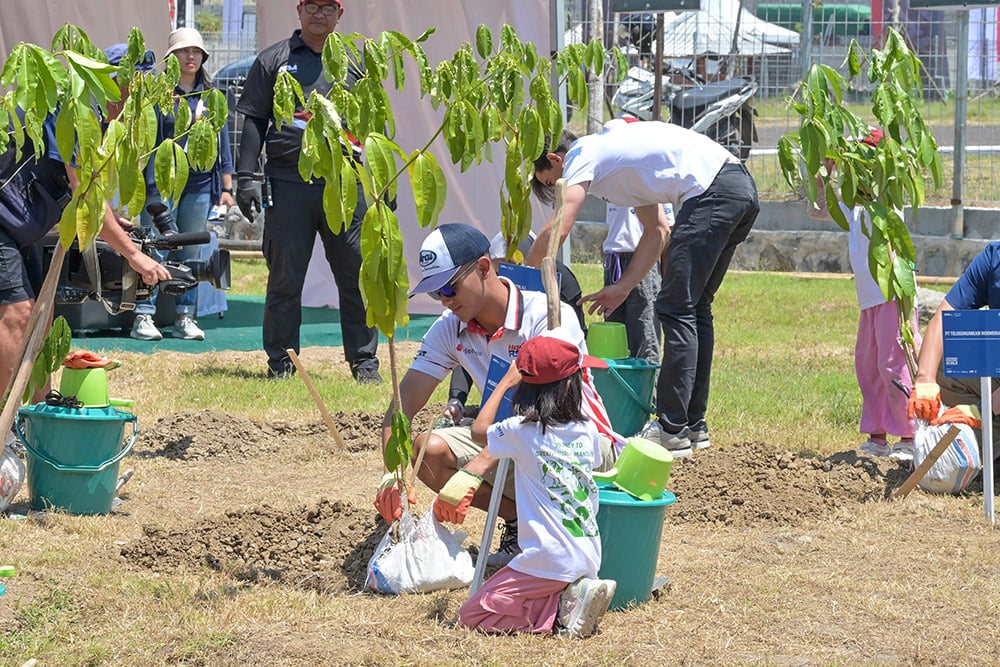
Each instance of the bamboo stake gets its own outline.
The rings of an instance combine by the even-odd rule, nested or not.
[[[320,395],[313,384],[305,368],[297,354],[293,349],[287,349],[286,351],[303,380],[308,390],[317,404],[323,418],[335,441],[338,448],[345,451],[347,447],[340,432],[328,411]]]

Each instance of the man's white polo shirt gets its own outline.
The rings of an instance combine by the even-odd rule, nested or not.
[[[482,393],[492,354],[514,363],[522,344],[531,338],[544,333],[547,329],[547,298],[544,293],[520,290],[504,277],[499,277],[510,288],[504,325],[491,336],[474,322],[464,323],[447,308],[431,326],[426,334],[410,368],[431,376],[440,381],[445,379],[455,367],[462,366],[470,375],[477,388]],[[624,444],[624,439],[613,431],[604,405],[594,388],[590,372],[585,369],[583,387],[584,403],[582,412],[592,419],[600,432],[608,437],[620,447]],[[575,314],[569,305],[561,303],[561,328],[566,331],[570,340],[586,352],[586,341]]]

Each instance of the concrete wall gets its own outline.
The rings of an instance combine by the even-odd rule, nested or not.
[[[763,201],[761,205],[761,212],[749,237],[739,248],[733,260],[732,269],[845,273],[851,272],[847,248],[847,232],[842,230],[833,222],[810,218],[805,201]],[[915,218],[909,208],[904,213],[916,248],[918,274],[926,276],[957,277],[988,242],[1000,239],[1000,210],[976,208],[964,210],[964,233],[961,239],[951,238],[953,212],[949,207],[923,207]],[[572,261],[597,262],[607,227],[603,224],[605,207],[602,201],[589,196],[570,240]]]

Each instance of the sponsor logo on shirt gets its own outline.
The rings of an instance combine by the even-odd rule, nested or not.
[[[284,71],[294,75],[298,70],[297,64],[286,64],[279,67],[278,70],[280,72]]]
[[[508,356],[511,358],[517,358],[520,346],[521,345],[508,345]]]

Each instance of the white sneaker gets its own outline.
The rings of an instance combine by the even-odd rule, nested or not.
[[[903,462],[912,462],[915,454],[915,444],[911,441],[906,442],[899,442],[892,447],[892,451],[889,455],[892,459]]]
[[[162,339],[162,333],[158,330],[153,321],[153,317],[148,314],[137,314],[134,319],[130,333],[130,337],[134,339],[148,341],[158,341]]]
[[[205,339],[205,333],[197,325],[195,320],[188,314],[182,312],[177,318],[173,327],[173,337],[186,340],[196,340],[200,341]]]
[[[869,439],[863,443],[859,448],[861,451],[875,457],[888,457],[892,452],[892,447],[887,442],[881,443],[875,442]]]
[[[593,634],[597,629],[600,619],[607,610],[616,590],[617,582],[609,579],[598,579],[582,577],[565,588],[560,597],[557,621],[560,627],[559,634],[566,637],[585,638]]]

